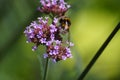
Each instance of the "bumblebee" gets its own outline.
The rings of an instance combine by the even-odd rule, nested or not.
[[[62,17],[61,19],[60,17],[59,23],[60,21],[60,25],[63,30],[69,31],[69,30],[71,23],[70,19],[67,17]]]

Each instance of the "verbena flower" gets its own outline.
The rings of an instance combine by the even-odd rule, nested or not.
[[[69,6],[64,0],[40,0],[41,5],[42,6],[38,8],[39,10],[40,11],[44,13],[48,13],[46,14],[52,13],[54,15],[60,16],[64,15],[66,11],[70,8],[70,4]]]
[[[52,44],[47,45],[47,50],[45,51],[48,51],[44,54],[44,58],[53,58],[51,59],[55,62],[62,60],[66,60],[67,58],[71,58],[72,56],[71,51],[69,47],[64,45],[64,43],[62,43],[62,42],[58,40],[54,40],[54,41],[50,43]]]
[[[43,45],[49,44],[46,42],[50,42],[49,41],[57,39],[60,40],[61,38],[59,34],[59,32],[56,24],[57,22],[55,17],[55,20],[53,20],[54,23],[49,25],[48,22],[48,18],[47,16],[44,20],[42,17],[39,17],[37,21],[34,21],[31,23],[32,24],[25,28],[27,29],[24,31],[25,35],[27,38],[27,43],[31,42],[35,44],[36,45],[32,47],[32,49],[33,51],[37,49],[38,45],[42,44]],[[56,37],[57,36],[59,37]]]
[[[37,20],[32,22],[29,26],[27,26],[24,32],[26,37],[27,37],[27,43],[32,43],[35,45],[32,47],[32,51],[38,50],[37,49],[39,45],[44,45],[46,48],[46,53],[44,54],[44,58],[50,58],[55,62],[62,60],[66,60],[67,58],[71,58],[72,56],[71,52],[70,47],[73,46],[73,43],[66,41],[63,40],[63,36],[70,31],[65,31],[61,26],[60,18],[64,15],[67,10],[69,9],[70,5],[69,5],[63,0],[40,0],[41,6],[40,8],[39,6],[39,9],[41,12],[49,14],[50,12],[52,15],[52,21],[50,25],[49,23],[49,19],[48,17],[42,18],[44,17],[38,17],[38,19]],[[64,25],[68,24],[68,22],[64,21]]]

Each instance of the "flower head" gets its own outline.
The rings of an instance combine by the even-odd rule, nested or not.
[[[51,13],[55,15],[61,16],[65,14],[65,12],[70,8],[70,4],[69,6],[64,0],[40,0],[41,5],[42,6],[38,8],[39,10],[40,11],[48,14]]]
[[[44,54],[44,58],[50,58],[55,62],[62,60],[66,60],[67,58],[71,58],[72,56],[70,48],[67,46],[63,46],[63,43],[62,42],[57,40],[57,41],[52,42],[52,44],[47,46],[47,53]]]
[[[48,36],[50,32],[49,33],[49,28],[47,23],[48,23],[47,19],[43,20],[42,18],[38,18],[38,21],[34,21],[31,23],[32,24],[28,26],[24,32],[26,36],[30,41],[31,42],[36,43],[40,42],[40,39],[46,39]]]
[[[56,20],[55,21],[54,19],[54,24],[52,24],[48,25],[48,18],[42,19],[44,18],[40,17],[39,16],[38,21],[34,21],[31,23],[32,24],[28,26],[24,32],[26,37],[27,37],[27,41],[28,43],[31,42],[35,44],[36,46],[35,45],[32,49],[33,51],[37,49],[37,47],[39,44],[46,45],[50,44],[50,41],[53,41],[54,39],[58,39],[58,41],[60,36],[61,39],[60,35],[56,33],[58,33],[57,23],[56,25],[57,22],[55,22]],[[55,36],[59,36],[59,37],[58,38]]]
[[[33,43],[35,45],[32,47],[32,51],[38,50],[37,49],[39,45],[44,45],[46,48],[46,52],[47,53],[43,54],[44,58],[50,58],[55,62],[62,60],[66,60],[67,58],[71,58],[72,56],[71,52],[70,47],[74,45],[73,43],[66,41],[63,40],[64,33],[65,34],[69,32],[67,28],[66,30],[66,26],[69,26],[69,22],[67,21],[66,23],[66,19],[61,21],[61,17],[62,19],[64,15],[65,16],[66,11],[70,8],[70,4],[69,6],[64,0],[40,0],[41,6],[40,8],[39,6],[39,11],[43,12],[44,13],[50,14],[52,16],[50,16],[52,20],[51,24],[48,23],[49,19],[48,17],[42,18],[44,17],[39,17],[37,21],[33,21],[29,26],[27,26],[24,32],[26,37],[27,37],[27,41],[25,42],[29,43]],[[65,25],[65,29],[61,27],[64,27]]]
[[[62,39],[62,38],[60,30],[62,28],[59,28],[58,21],[58,19],[56,18],[54,18],[52,24],[48,24],[48,18],[39,17],[37,21],[33,21],[28,27],[27,26],[25,32],[24,30],[25,35],[27,38],[27,42],[30,43],[30,42],[36,44],[32,47],[32,51],[35,51],[38,47],[40,44],[46,46],[46,53],[44,54],[44,58],[50,58],[55,62],[62,60],[66,60],[67,58],[71,58],[72,56],[70,48],[70,46],[73,46],[73,43],[66,41],[65,43]],[[65,45],[66,44],[68,45]]]

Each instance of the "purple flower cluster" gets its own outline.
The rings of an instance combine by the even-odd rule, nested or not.
[[[66,42],[67,45],[68,43],[67,47],[65,44],[64,46],[65,42],[62,41],[62,37],[60,35],[60,29],[58,24],[57,26],[58,21],[57,17],[56,19],[55,17],[52,23],[52,24],[49,25],[48,22],[48,18],[43,19],[41,16],[37,21],[33,21],[28,27],[27,26],[25,32],[24,30],[25,35],[27,38],[27,43],[30,43],[31,42],[35,44],[36,45],[32,47],[32,50],[35,51],[40,44],[43,45],[45,45],[47,50],[48,51],[44,54],[44,58],[51,58],[55,61],[54,62],[61,60],[66,60],[66,58],[70,58],[72,57],[71,52],[69,46],[72,46],[70,42],[70,45],[69,42]]]
[[[44,54],[44,58],[50,58],[55,62],[62,60],[66,60],[67,58],[71,58],[72,56],[71,52],[70,47],[73,46],[73,43],[66,41],[63,40],[63,37],[65,33],[63,35],[63,33],[66,29],[64,31],[62,27],[61,29],[60,16],[61,18],[63,14],[67,11],[70,6],[65,3],[64,0],[40,0],[40,1],[42,5],[42,7],[40,9],[41,12],[46,13],[52,13],[52,14],[54,18],[53,17],[52,22],[50,25],[49,19],[48,17],[42,18],[44,17],[39,17],[38,20],[34,21],[28,26],[26,28],[24,32],[24,33],[27,38],[27,43],[32,43],[36,44],[32,47],[32,51],[35,51],[38,47],[40,45],[44,45],[46,48],[46,53]],[[68,33],[68,29],[66,32]]]
[[[39,8],[41,7],[38,8],[40,11],[48,14],[51,13],[54,15],[56,15],[60,16],[64,15],[66,11],[70,8],[70,4],[69,6],[64,0],[40,0],[41,6],[43,7]]]
[[[44,58],[52,58],[53,61],[56,62],[60,60],[66,60],[67,58],[71,58],[72,56],[70,48],[70,46],[68,47],[69,46],[64,46],[62,42],[58,40],[56,40],[52,42],[48,45],[47,46],[47,51],[44,55]],[[71,46],[73,46],[72,44]]]
[[[60,37],[57,25],[56,25],[58,21],[56,18],[54,19],[52,24],[50,25],[48,25],[48,18],[47,16],[44,20],[42,17],[38,18],[38,21],[34,21],[31,23],[32,24],[25,28],[27,29],[24,31],[25,35],[27,38],[27,43],[31,42],[36,44],[35,45],[35,47],[34,45],[32,49],[33,51],[36,50],[39,44],[46,45],[47,45],[49,41],[57,40],[55,39],[61,40],[61,37]],[[58,37],[55,37],[56,36]]]

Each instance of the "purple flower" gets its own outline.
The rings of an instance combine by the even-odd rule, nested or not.
[[[45,0],[47,1],[43,0],[40,0],[40,4],[41,2],[42,7],[39,7],[39,11],[49,14],[50,13],[60,16],[63,16],[61,15],[65,14],[65,12],[70,8],[70,4],[69,6],[64,0]]]
[[[56,55],[58,53],[56,52],[58,51],[54,50],[52,51],[53,55]]]
[[[56,5],[57,4],[57,0],[52,0],[52,5]]]
[[[71,52],[70,48],[66,47],[66,53],[71,53]]]
[[[51,41],[54,41],[55,37],[54,34],[51,34],[50,37]]]
[[[40,41],[40,43],[43,43],[41,44],[46,43],[46,38],[41,38]]]
[[[67,57],[63,55],[62,58],[62,60],[66,60],[67,58]]]
[[[67,54],[66,56],[70,58],[72,58],[72,54]]]
[[[42,55],[45,57],[43,58],[47,58],[48,56],[48,54],[46,53]]]
[[[36,45],[32,47],[32,51],[34,51],[38,48],[37,47]]]
[[[52,60],[55,64],[57,62],[56,59],[52,59]]]
[[[27,42],[30,42],[35,43],[36,46],[40,45],[38,44],[42,44],[46,43],[47,39],[50,39],[50,29],[48,25],[48,20],[47,16],[44,20],[41,16],[40,18],[39,16],[38,21],[34,21],[25,29],[24,33],[27,38]],[[34,46],[32,49],[33,51],[37,49],[35,47]]]
[[[53,23],[56,24],[58,23],[58,18],[54,18]]]
[[[52,44],[47,46],[47,51],[48,57],[57,62],[58,61],[62,60],[66,60],[67,58],[71,58],[72,56],[70,48],[67,47],[69,46],[63,46],[63,42],[62,44],[59,40],[55,40],[55,41],[51,43]],[[56,44],[56,42],[57,42],[57,43]],[[58,45],[58,43],[59,43],[59,44]]]
[[[51,45],[53,41],[47,41],[46,44],[46,46],[50,46]]]
[[[56,44],[54,47],[55,50],[58,50],[59,48],[58,44],[57,46]]]
[[[49,19],[48,17],[42,18],[44,17],[38,17],[38,20],[34,21],[27,27],[26,28],[24,32],[25,36],[27,37],[27,41],[25,42],[29,43],[31,43],[29,42],[34,43],[35,46],[32,47],[32,51],[35,51],[38,47],[40,45],[44,45],[46,48],[46,53],[44,54],[43,55],[44,58],[50,58],[55,62],[62,60],[66,60],[67,58],[71,58],[72,56],[70,48],[71,46],[75,46],[74,45],[73,43],[64,41],[63,38],[64,34],[66,34],[65,32],[63,35],[63,28],[61,28],[61,24],[62,24],[60,21],[61,17],[65,16],[65,14],[70,7],[70,5],[69,5],[63,0],[40,0],[41,5],[42,6],[38,8],[39,10],[40,11],[47,14],[48,14],[52,15],[50,16],[52,20],[51,24],[49,24],[50,22],[49,23]]]
[[[56,42],[56,44],[60,45],[61,43],[62,42],[58,40],[54,41]]]
[[[67,42],[69,41],[65,42],[70,46],[74,46],[75,45],[71,42]]]
[[[51,24],[50,27],[50,32],[53,33],[57,31],[57,29],[55,25]]]
[[[30,43],[31,41],[32,40],[28,38],[26,42],[26,43]]]
[[[50,24],[49,26],[48,21],[48,17],[42,18],[44,17],[39,17],[37,21],[33,21],[26,29],[24,32],[26,37],[27,37],[27,42],[31,42],[36,44],[37,46],[41,44],[44,45],[48,46],[49,45],[55,40],[59,40],[60,38],[59,39],[60,36],[58,31],[59,31],[57,27],[59,27],[57,25],[58,19],[56,18],[54,18],[53,23],[55,24]],[[34,48],[33,50],[35,50]]]
[[[53,51],[51,50],[50,49],[49,55],[53,55]]]

